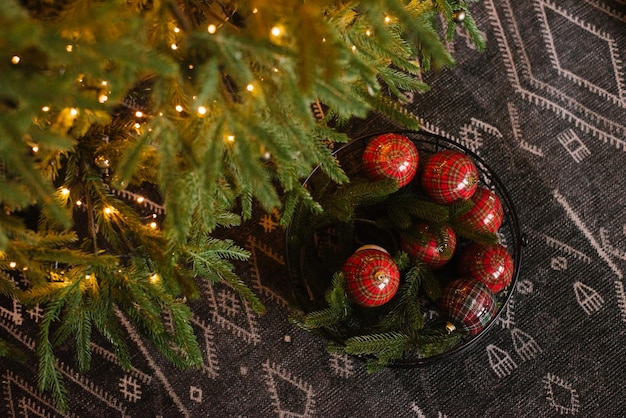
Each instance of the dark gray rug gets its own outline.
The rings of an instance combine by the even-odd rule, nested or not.
[[[467,351],[442,363],[411,369],[388,369],[369,375],[360,360],[326,353],[324,340],[291,325],[287,318],[292,299],[284,252],[284,232],[271,214],[251,220],[234,238],[252,253],[251,263],[240,266],[238,271],[267,305],[267,315],[258,318],[225,286],[205,286],[202,299],[194,303],[195,325],[206,360],[201,370],[181,371],[174,369],[128,325],[135,369],[123,373],[104,344],[95,344],[92,371],[80,375],[70,355],[61,366],[68,387],[72,417],[417,417],[421,418],[553,416],[608,417],[626,416],[626,393],[624,387],[626,348],[626,92],[624,65],[626,58],[626,1],[574,0],[544,1],[484,0],[474,5],[472,11],[489,44],[486,53],[477,53],[461,35],[449,46],[458,61],[456,68],[429,75],[432,92],[412,97],[409,109],[423,119],[423,127],[469,147],[489,163],[504,181],[515,203],[524,233],[529,237],[520,278],[506,311],[487,335]],[[61,416],[47,396],[36,391],[36,366],[0,361],[2,393],[0,416]],[[8,302],[0,307],[0,332],[26,351],[32,351],[38,312]],[[393,127],[375,116],[350,128],[354,136]]]

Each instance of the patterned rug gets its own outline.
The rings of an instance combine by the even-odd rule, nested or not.
[[[294,301],[284,253],[284,230],[279,227],[275,214],[259,214],[232,237],[253,254],[249,263],[239,265],[237,272],[252,287],[267,307],[267,314],[258,318],[227,286],[205,284],[201,299],[193,303],[194,325],[206,360],[200,369],[181,371],[168,364],[125,318],[120,318],[128,333],[135,368],[124,373],[105,343],[94,342],[91,372],[79,373],[70,352],[60,365],[69,391],[71,417],[409,417],[419,418],[556,416],[605,417],[626,416],[624,384],[626,348],[626,125],[626,3],[622,0],[530,0],[484,0],[472,6],[473,14],[488,43],[485,53],[474,51],[461,33],[449,47],[457,59],[457,67],[428,75],[431,92],[410,96],[409,110],[420,116],[424,128],[466,146],[487,161],[505,183],[515,203],[528,244],[523,250],[523,265],[514,293],[495,327],[468,350],[441,363],[410,369],[389,368],[367,374],[362,360],[326,352],[325,341],[290,324],[288,316]],[[37,392],[36,366],[0,361],[1,384],[0,417],[63,416],[46,395]],[[15,302],[5,300],[0,307],[0,327],[5,338],[32,354],[41,309],[27,310]],[[350,126],[353,137],[394,127],[377,116]]]

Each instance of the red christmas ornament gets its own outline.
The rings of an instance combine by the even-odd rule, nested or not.
[[[403,239],[401,242],[401,248],[413,259],[419,260],[432,270],[441,267],[451,259],[455,251],[457,240],[454,230],[449,225],[436,226],[425,223],[417,223],[411,233],[414,239]]]
[[[372,179],[376,180],[380,180],[388,178],[395,179],[398,183],[399,187],[403,187],[413,179],[417,171],[419,160],[418,150],[412,141],[406,137],[398,134],[389,133],[377,136],[368,143],[362,155],[362,166],[367,176]]]
[[[346,260],[342,268],[345,280],[345,287],[347,295],[357,304],[364,307],[373,307],[385,304],[394,296],[398,289],[400,281],[400,272],[394,261],[387,251],[377,246],[371,245],[361,247]]]
[[[496,303],[493,294],[486,285],[481,282],[470,279],[458,279],[446,285],[439,302],[439,309],[458,330],[470,335],[475,335],[482,331],[496,313]]]
[[[482,232],[496,233],[502,224],[504,215],[502,205],[497,195],[492,191],[483,187],[478,187],[471,199],[475,205],[466,213],[459,217],[459,220],[477,231]]]
[[[478,187],[479,177],[477,169],[470,157],[458,151],[452,150],[443,150],[433,154],[426,162],[420,180],[424,193],[435,202],[441,204],[450,204],[461,200],[470,198]]]
[[[494,293],[497,293],[504,289],[510,282],[512,278],[514,270],[513,260],[507,249],[502,244],[487,245],[472,244],[463,251],[459,260],[459,273],[465,277],[470,277],[483,283]]]

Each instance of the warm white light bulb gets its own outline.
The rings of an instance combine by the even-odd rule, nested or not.
[[[78,114],[78,109],[74,108],[71,108],[70,111],[70,115],[73,116],[77,116]]]
[[[139,118],[143,117],[143,112],[139,111],[136,111],[135,114],[135,116]]]
[[[175,107],[176,111],[180,113],[181,112],[183,111],[183,107],[180,105],[176,105]]]
[[[48,112],[50,109],[50,107],[48,106],[43,106],[42,109],[43,112]]]
[[[104,102],[108,101],[108,96],[104,94],[103,94],[101,95],[100,95],[98,99],[100,103],[106,103]]]
[[[137,197],[136,201],[139,203],[143,203],[145,199],[144,197],[140,196],[138,197]]]
[[[212,24],[211,24],[209,25],[208,25],[207,29],[210,34],[214,34],[215,33],[217,29],[216,25]]]
[[[9,263],[10,268],[15,268],[17,265],[17,263],[13,261]]]
[[[175,26],[174,31],[175,33],[179,33],[180,32],[180,28],[176,27]]]
[[[252,84],[248,84],[246,87],[247,91],[252,92],[254,89],[254,85]]]
[[[156,229],[158,225],[157,224],[156,222],[152,222],[148,225],[153,229]]]
[[[273,26],[271,30],[271,35],[275,37],[281,36],[282,32],[283,32],[281,28],[278,26]]]
[[[18,64],[21,60],[22,59],[18,56],[16,55],[11,58],[11,62],[14,64]]]
[[[68,52],[72,52],[73,50],[73,46],[71,44],[67,44],[69,45],[66,45],[66,51]]]
[[[105,214],[109,214],[113,213],[113,208],[109,206],[108,206],[104,208],[104,212]]]
[[[36,146],[32,146],[32,148],[31,148],[34,153],[37,153],[39,151],[39,147],[35,145]]]
[[[68,196],[70,194],[70,190],[67,188],[62,188],[61,190],[61,194],[64,196]]]
[[[208,112],[207,111],[206,107],[202,106],[199,106],[197,110],[198,114],[200,115],[204,115]]]
[[[177,44],[173,43],[174,44],[171,44],[170,48],[173,50],[177,50],[178,48]]]

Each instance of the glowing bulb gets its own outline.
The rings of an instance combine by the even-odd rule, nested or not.
[[[18,56],[16,55],[11,58],[11,62],[14,64],[18,64],[21,60],[22,59]]]
[[[279,72],[278,68],[275,67],[271,70],[276,73]]]
[[[108,96],[104,94],[100,95],[98,99],[100,103],[104,103],[108,100]]]
[[[39,151],[39,147],[35,145],[36,146],[32,146],[32,148],[31,148],[34,153],[37,153]]]
[[[253,15],[254,14],[258,13],[258,9],[256,8],[255,7],[252,11]]]
[[[158,225],[157,224],[157,223],[153,221],[153,223],[152,221],[149,225],[152,229],[156,229]]]
[[[77,116],[78,114],[78,110],[76,108],[72,108],[71,110],[70,108],[70,115],[73,116]]]
[[[79,201],[76,201],[76,205],[78,206],[82,206],[83,202],[81,200],[77,200]]]
[[[207,111],[206,107],[202,106],[199,106],[197,110],[198,114],[200,115],[204,115],[208,112]]]
[[[105,80],[104,79],[101,83],[102,86],[107,86],[108,84],[109,83]]]
[[[194,65],[191,64],[187,67],[191,70],[194,68]]]
[[[248,84],[246,87],[247,91],[252,92],[254,89],[254,85],[252,84]]]
[[[61,190],[61,194],[64,196],[68,196],[70,194],[70,190],[66,188],[62,188]]]
[[[179,33],[180,32],[180,28],[176,27],[172,30],[176,33]]]
[[[93,277],[89,274],[86,274],[85,277],[86,280],[89,280]]]
[[[160,278],[158,274],[155,273],[150,276],[149,280],[151,284],[156,284],[158,283]]]
[[[43,112],[48,112],[50,109],[50,107],[48,106],[43,106],[42,109]]]
[[[181,105],[177,105],[175,108],[176,111],[180,113],[181,112],[183,111],[183,107]]]
[[[143,203],[145,199],[144,197],[140,196],[138,197],[137,197],[136,201],[139,203]]]
[[[270,30],[271,35],[276,37],[281,36],[283,31],[282,30],[280,27],[276,26],[275,26]]]
[[[211,24],[209,25],[208,25],[207,29],[210,34],[214,34],[215,33],[217,29],[216,25],[212,24]]]
[[[175,44],[171,44],[170,48],[173,50],[177,50],[178,48],[179,47]]]
[[[365,30],[367,31],[365,32],[367,36],[371,36],[372,34],[372,32],[368,29],[369,30]]]
[[[235,140],[235,136],[233,135],[229,135],[228,134],[227,139],[230,142],[234,142]]]
[[[356,52],[357,48],[354,44],[351,49],[352,49],[353,52]]]
[[[387,16],[386,15],[384,19],[385,23],[390,23],[391,21],[391,17]]]
[[[104,213],[107,214],[112,214],[114,210],[112,207],[108,206],[104,208]]]
[[[136,111],[135,114],[136,117],[140,118],[144,116],[143,112],[139,111]]]
[[[10,268],[15,268],[17,265],[17,263],[13,261],[9,263]]]
[[[72,52],[73,50],[73,46],[71,44],[67,44],[69,45],[66,45],[66,51],[68,52]]]
[[[141,128],[141,124],[139,123],[135,123],[134,125],[135,129],[139,129]]]

